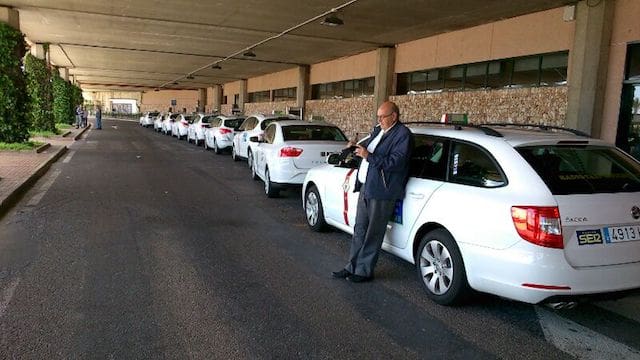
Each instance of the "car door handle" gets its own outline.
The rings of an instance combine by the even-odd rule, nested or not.
[[[425,195],[421,193],[409,192],[409,195],[413,198],[418,199],[422,199],[426,196]]]

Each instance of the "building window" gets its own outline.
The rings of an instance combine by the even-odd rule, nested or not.
[[[290,88],[286,88],[273,90],[273,101],[283,101],[296,100],[297,98],[297,89],[296,87],[292,87]]]
[[[441,69],[429,69],[397,74],[397,82],[396,87],[398,95],[407,94],[440,91],[452,91],[485,89],[489,88],[496,89],[511,87],[560,86],[567,85],[568,51],[561,52],[468,64],[463,64]]]
[[[228,100],[226,95],[225,94],[222,98],[222,104],[224,105],[228,104]]]
[[[265,90],[267,91],[252,92],[248,94],[249,101],[247,102],[252,103],[265,102],[269,102],[271,101],[270,92],[269,90]]]
[[[375,77],[368,77],[370,78],[353,79],[336,82],[319,84],[312,85],[312,99],[322,99],[345,98],[373,95],[375,84]]]

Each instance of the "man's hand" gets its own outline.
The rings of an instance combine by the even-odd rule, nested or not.
[[[369,153],[367,149],[361,145],[356,145],[355,153],[356,155],[365,159],[368,157]]]

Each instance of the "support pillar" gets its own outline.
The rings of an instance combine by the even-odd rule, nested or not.
[[[239,95],[238,106],[241,111],[244,112],[244,105],[248,98],[247,79],[242,79],[241,81],[240,79]]]
[[[221,85],[214,85],[212,89],[213,89],[213,97],[212,112],[216,112],[220,113],[221,111],[223,92],[223,90]]]
[[[46,53],[45,48],[43,44],[33,44],[30,49],[30,53],[35,57],[42,60],[46,60]]]
[[[12,8],[0,6],[0,22],[6,23],[10,26],[18,30],[20,30],[19,14],[18,11]]]
[[[566,126],[580,130],[590,134],[594,137],[600,137],[602,124],[607,71],[614,10],[614,0],[602,0],[594,4],[588,1],[581,1],[577,4],[576,13],[576,23],[573,50],[570,55],[570,59],[568,80],[569,84]]]
[[[198,105],[196,110],[199,112],[204,113],[207,102],[207,89],[205,88],[201,88],[200,87],[198,95],[199,93]]]
[[[395,47],[383,47],[377,49],[377,51],[374,97],[375,99],[375,109],[371,112],[374,116],[377,109],[383,102],[387,101],[389,97],[393,92],[393,79],[395,68]],[[375,116],[373,125],[377,124],[377,119]]]
[[[61,77],[64,81],[69,81],[69,69],[67,68],[59,68],[59,73]]]
[[[310,66],[306,65],[302,65],[298,67],[298,83],[296,93],[296,107],[304,108],[306,100],[310,99],[311,88],[310,83]]]

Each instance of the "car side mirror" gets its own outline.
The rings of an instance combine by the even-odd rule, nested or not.
[[[337,165],[339,164],[341,160],[341,155],[339,154],[333,153],[329,155],[328,155],[326,159],[327,164],[333,165]]]
[[[251,142],[258,143],[262,142],[258,136],[253,136],[249,138],[250,143]]]

